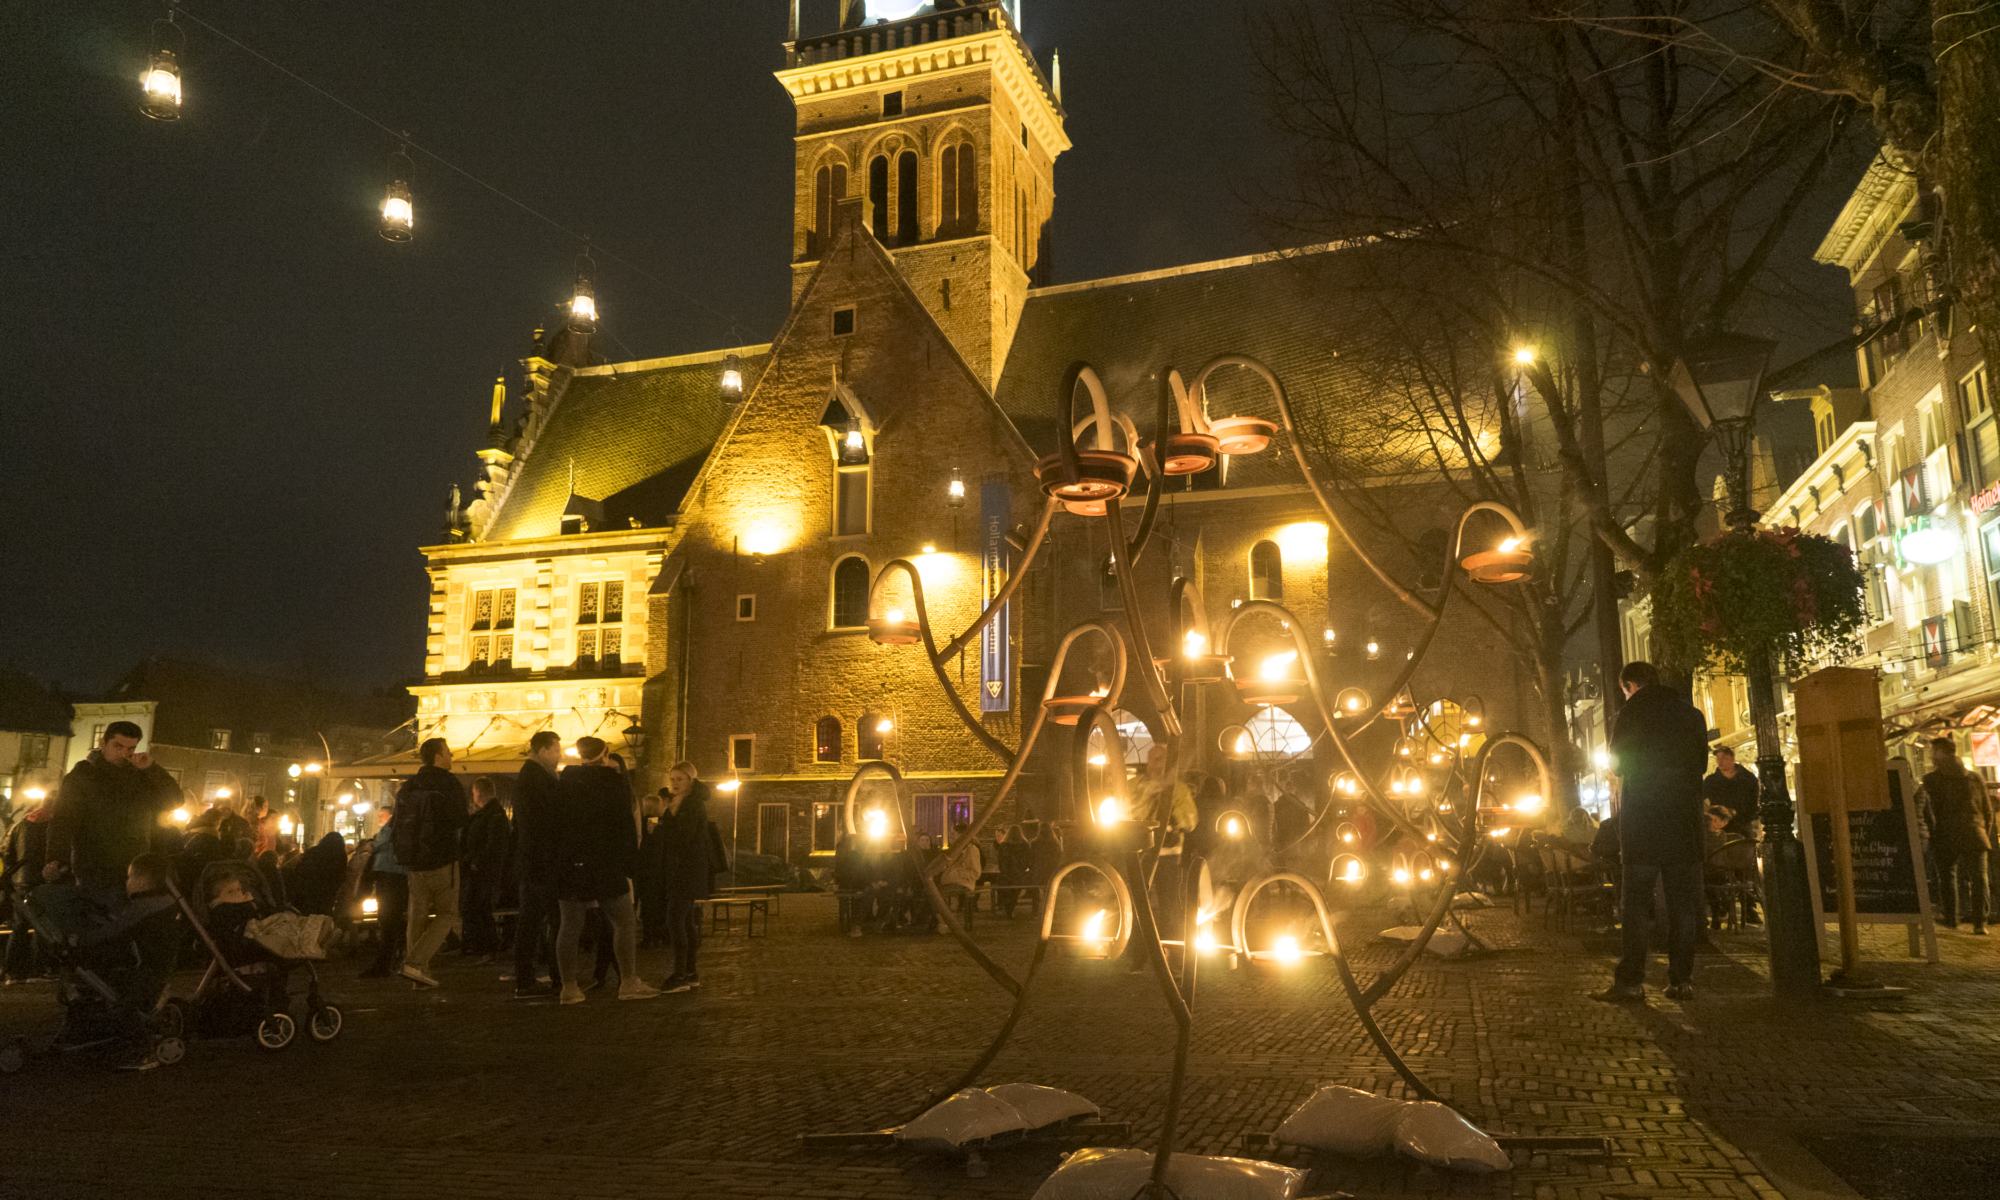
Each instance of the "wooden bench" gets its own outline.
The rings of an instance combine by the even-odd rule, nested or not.
[[[773,898],[769,895],[731,896],[717,894],[704,902],[709,910],[711,934],[733,932],[733,915],[739,909],[743,911],[746,919],[745,932],[751,938],[768,935]],[[764,932],[759,934],[757,919],[761,915],[764,919]]]

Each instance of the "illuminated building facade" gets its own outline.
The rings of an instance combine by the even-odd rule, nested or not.
[[[797,104],[793,308],[769,343],[639,362],[600,363],[588,335],[561,329],[540,337],[518,397],[496,393],[477,492],[454,515],[454,541],[425,549],[433,584],[417,732],[451,740],[464,773],[510,773],[537,729],[607,737],[652,788],[676,759],[690,758],[708,781],[736,783],[714,814],[738,849],[805,863],[833,851],[840,791],[861,761],[893,761],[914,784],[918,828],[940,833],[996,788],[1003,766],[951,710],[921,652],[877,646],[866,635],[869,582],[898,557],[917,563],[940,644],[970,624],[1009,567],[990,534],[1025,542],[1044,504],[1033,468],[1054,446],[1054,396],[1071,361],[1095,364],[1117,408],[1151,431],[1162,372],[1241,352],[1270,364],[1319,423],[1336,425],[1359,384],[1336,379],[1331,331],[1289,256],[1261,256],[1057,286],[1045,282],[1054,161],[1069,146],[1059,97],[998,3],[972,3],[793,40],[778,79]],[[1280,599],[1358,673],[1388,674],[1403,663],[1409,614],[1365,585],[1329,534],[1280,441],[1269,451],[1169,485],[1140,587],[1164,605],[1172,577],[1196,578],[1211,615],[1249,598]],[[1013,598],[1005,640],[971,648],[945,674],[989,734],[1012,746],[1041,696],[1055,642],[1075,621],[1122,611],[1101,522],[1057,514],[1051,539]],[[1230,368],[1210,383],[1210,411],[1275,415],[1260,381]],[[1062,811],[1062,783],[1037,765],[1022,815]],[[1075,656],[1063,690],[1088,691],[1109,666]],[[893,576],[875,610],[914,609],[907,585]],[[1412,495],[1411,520],[1446,525],[1456,516]],[[1135,724],[1153,716],[1135,682],[1125,700]],[[364,770],[408,771],[403,758]]]

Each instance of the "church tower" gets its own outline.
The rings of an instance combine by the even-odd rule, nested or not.
[[[867,23],[863,0],[843,0],[840,30],[800,38],[794,1],[786,68],[776,73],[797,107],[793,294],[795,300],[833,240],[835,199],[860,197],[866,222],[975,374],[991,391],[1006,359],[1029,288],[1043,282],[1048,263],[1045,230],[1054,202],[1053,162],[1068,146],[1059,99],[1020,36],[1007,0],[948,0],[917,6],[913,15]],[[884,0],[899,12],[913,5]]]

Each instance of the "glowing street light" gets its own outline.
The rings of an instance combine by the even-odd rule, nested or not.
[[[741,401],[744,395],[744,381],[740,358],[732,352],[724,358],[719,381],[719,390],[725,402],[734,403]]]
[[[408,180],[413,176],[413,164],[403,149],[399,149],[389,160],[389,179],[381,209],[380,235],[386,240],[396,243],[409,242],[413,236],[413,198]]]
[[[966,491],[960,468],[954,467],[948,486],[946,505],[951,508],[959,508],[964,506]]]
[[[179,59],[185,48],[185,35],[175,21],[175,10],[170,4],[167,18],[153,23],[152,47],[149,55],[148,66],[141,78],[142,90],[141,112],[150,118],[165,121],[177,120],[181,114],[182,83]]]

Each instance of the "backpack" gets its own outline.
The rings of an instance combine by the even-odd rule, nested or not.
[[[411,872],[429,871],[455,863],[459,856],[458,822],[453,821],[446,811],[452,799],[432,789],[416,789],[398,800],[392,826],[392,846],[398,863]]]

